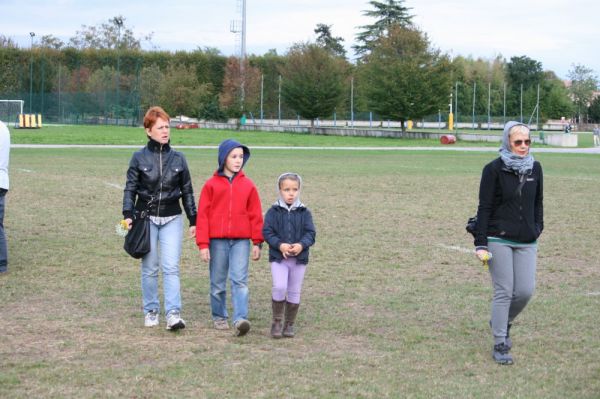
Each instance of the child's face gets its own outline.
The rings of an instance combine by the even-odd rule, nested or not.
[[[224,172],[227,176],[231,176],[236,173],[240,171],[243,165],[243,157],[244,155],[242,147],[238,147],[229,152],[225,162],[224,168]]]
[[[280,194],[287,205],[292,205],[297,198],[299,194],[299,182],[294,180],[289,179],[285,179],[280,182]]]

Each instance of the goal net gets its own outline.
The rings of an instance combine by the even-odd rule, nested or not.
[[[16,127],[18,123],[18,116],[23,113],[24,100],[12,100],[0,99],[0,119],[7,124],[14,123]]]

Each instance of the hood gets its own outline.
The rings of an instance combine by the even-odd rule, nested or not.
[[[501,149],[505,149],[506,151],[511,152],[510,142],[509,137],[509,131],[515,126],[521,125],[527,127],[529,130],[529,126],[526,124],[515,121],[510,121],[506,123],[504,127],[502,140]]]
[[[280,175],[277,180],[276,189],[277,194],[278,198],[274,205],[279,206],[288,210],[294,210],[301,207],[306,207],[300,200],[300,196],[302,188],[302,180],[301,176],[296,173],[291,172],[287,172]],[[291,175],[294,176],[298,179],[299,185],[299,189],[297,198],[291,206],[288,206],[284,199],[280,195],[280,190],[279,188],[281,180]]]
[[[231,139],[226,139],[219,145],[218,154],[218,171],[222,172],[224,168],[225,161],[230,152],[234,149],[239,147],[243,149],[243,162],[242,169],[250,157],[250,151],[248,147],[243,145],[236,141]]]

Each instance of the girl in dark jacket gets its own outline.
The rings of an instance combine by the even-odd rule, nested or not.
[[[537,240],[543,229],[543,180],[542,167],[529,152],[531,141],[529,129],[525,124],[510,121],[505,125],[500,157],[491,162],[484,167],[481,178],[475,238],[476,256],[483,261],[491,257],[489,267],[494,290],[490,323],[494,338],[493,357],[496,362],[502,364],[513,364],[513,359],[509,352],[512,347],[509,331],[513,321],[526,306],[534,291],[537,255]]]
[[[285,173],[278,177],[278,186],[279,198],[266,214],[263,229],[264,240],[269,244],[269,259],[273,278],[272,301],[273,320],[271,330],[272,338],[291,337],[295,336],[294,325],[300,302],[300,295],[305,272],[309,259],[309,247],[314,244],[316,234],[311,213],[300,200],[299,196],[302,182],[301,177],[294,173]]]
[[[189,171],[186,160],[183,154],[172,149],[169,144],[170,140],[169,116],[161,107],[152,107],[147,112],[143,121],[145,130],[149,140],[145,147],[134,153],[129,164],[123,200],[123,214],[130,230],[134,212],[145,210],[149,203],[151,250],[142,258],[141,271],[141,283],[146,327],[153,327],[159,325],[158,273],[161,266],[163,275],[164,304],[167,330],[175,330],[185,328],[185,321],[180,317],[181,305],[179,266],[182,244],[183,219],[180,203],[181,198],[190,226],[189,233],[191,237],[195,237],[196,210],[192,185]]]

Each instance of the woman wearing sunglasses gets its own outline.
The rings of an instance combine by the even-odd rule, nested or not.
[[[509,333],[512,323],[519,313],[524,309],[534,292],[537,254],[537,240],[543,229],[543,179],[542,168],[539,162],[535,161],[530,152],[531,139],[528,125],[512,121],[505,124],[499,157],[485,166],[483,170],[480,185],[475,239],[476,255],[482,261],[493,255],[489,261],[489,269],[493,286],[493,294],[490,325],[494,339],[492,356],[497,363],[508,365],[514,363],[510,351],[513,345]]]

